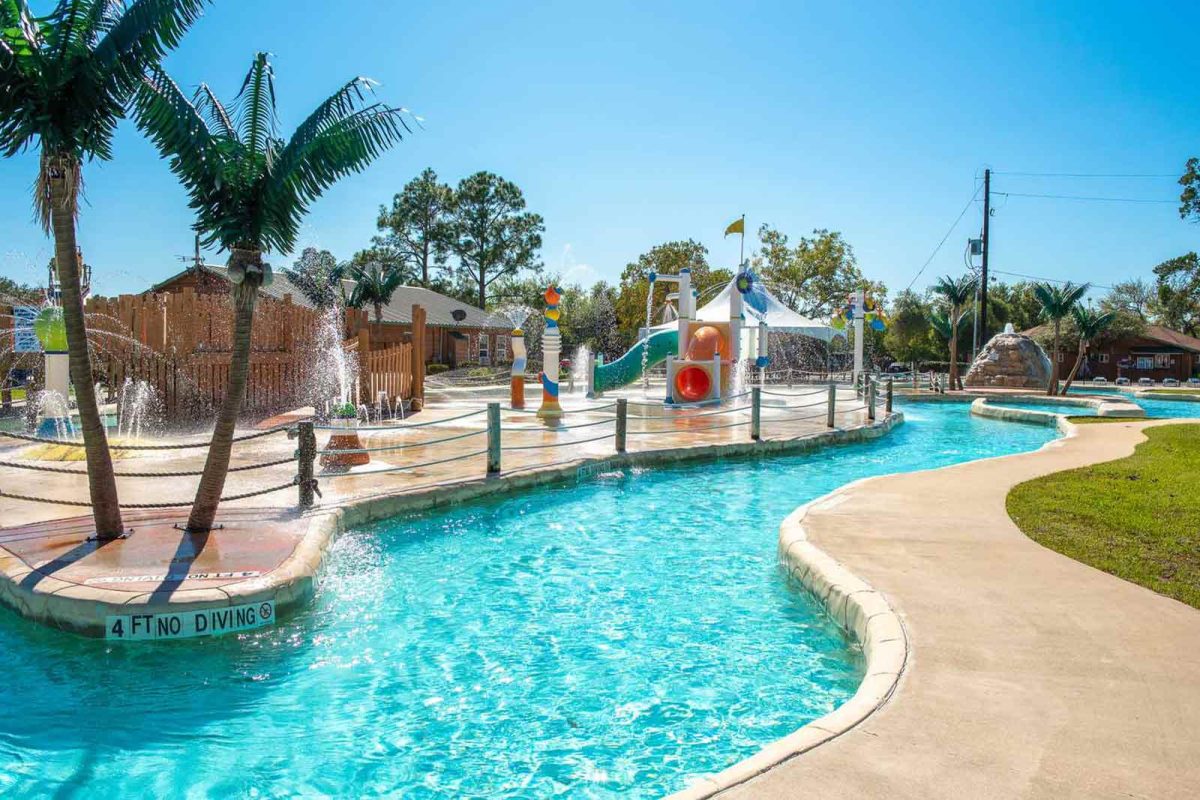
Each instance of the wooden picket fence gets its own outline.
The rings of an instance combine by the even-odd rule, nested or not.
[[[228,384],[232,338],[233,309],[231,297],[225,294],[199,294],[190,288],[178,293],[90,297],[86,306],[94,374],[116,394],[127,379],[148,381],[156,390],[168,419],[209,414],[221,403]],[[319,384],[317,346],[322,313],[284,300],[261,295],[255,313],[250,369],[244,409],[251,414],[271,414],[316,402],[310,388]],[[346,309],[340,339],[350,339],[359,368],[361,393],[375,402],[380,391],[387,392],[388,403],[421,395],[422,365],[413,365],[413,345],[405,343],[378,350],[371,350],[367,312]],[[11,309],[0,307],[0,331],[11,328]]]

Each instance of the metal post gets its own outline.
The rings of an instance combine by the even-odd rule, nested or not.
[[[833,428],[835,424],[836,384],[831,382],[828,387],[827,418],[827,427]]]
[[[619,398],[617,401],[616,411],[615,444],[616,453],[626,453],[627,424],[627,414],[628,402],[626,398]]]
[[[489,402],[487,408],[487,474],[498,474],[501,470],[501,441],[500,406],[499,402]]]
[[[297,453],[298,457],[299,506],[303,509],[311,508],[314,504],[314,491],[315,487],[314,472],[314,465],[317,447],[313,421],[307,421],[298,423],[298,432],[299,444]]]
[[[751,434],[751,438],[756,441],[761,439],[761,387],[752,387],[752,403]]]
[[[886,387],[886,402],[885,409],[888,414],[891,414],[893,410],[893,379],[888,379]]]
[[[868,414],[867,415],[868,421],[874,421],[876,418],[876,411],[875,407],[876,397],[876,384],[874,380],[868,380],[866,387],[866,401]]]

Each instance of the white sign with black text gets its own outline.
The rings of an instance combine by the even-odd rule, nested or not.
[[[191,611],[107,616],[105,639],[134,641],[183,638],[215,635],[255,629],[275,623],[275,604],[273,599],[264,602]]]

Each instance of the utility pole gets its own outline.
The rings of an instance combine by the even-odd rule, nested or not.
[[[984,201],[982,239],[982,256],[979,313],[979,329],[982,339],[986,339],[988,324],[988,281],[989,247],[990,195],[990,169],[985,169],[984,180]]]

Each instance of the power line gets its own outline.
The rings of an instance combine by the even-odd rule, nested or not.
[[[905,290],[911,289],[911,287],[929,265],[936,256],[978,196],[983,186],[978,186],[950,227],[908,285]]]
[[[992,174],[1001,175],[1031,177],[1092,178],[1133,179],[1146,179],[1179,178],[1176,174],[1123,173],[1079,173],[996,171]]]
[[[991,272],[1004,275],[1023,278],[1031,280],[1042,281],[1051,283],[1064,284],[1072,282],[1070,281],[1050,278],[996,269],[992,267]],[[1099,289],[1112,290],[1112,286],[1090,283],[1090,287]]]
[[[1140,203],[1159,204],[1175,204],[1179,201],[1172,200],[1091,196],[1045,194],[1010,192],[995,192],[995,194],[1010,197],[1016,197],[1086,201]]]

